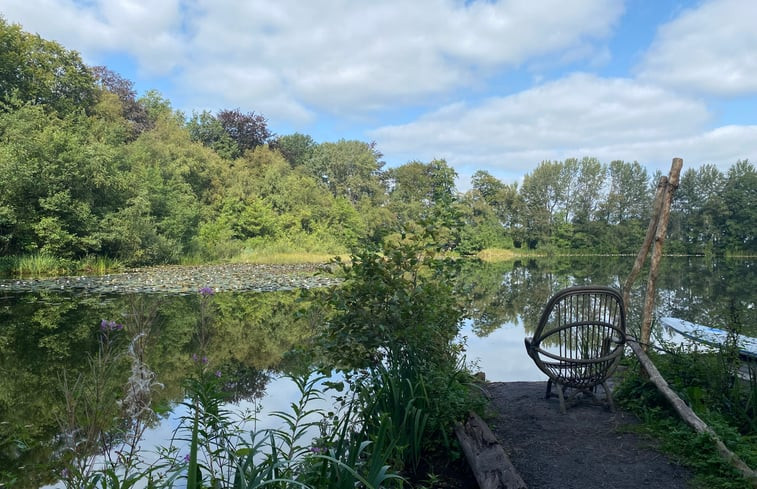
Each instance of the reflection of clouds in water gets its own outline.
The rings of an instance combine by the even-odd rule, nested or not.
[[[546,377],[536,366],[526,352],[524,344],[524,339],[527,335],[522,323],[505,323],[485,337],[477,337],[471,328],[471,323],[467,320],[460,334],[467,337],[467,357],[470,362],[477,362],[478,369],[484,372],[488,381],[497,382],[530,381],[545,381]]]
[[[299,401],[301,397],[298,387],[291,379],[284,377],[272,377],[266,388],[266,395],[259,400],[226,404],[224,407],[232,413],[232,420],[241,420],[245,414],[254,413],[260,404],[263,410],[257,414],[257,421],[251,421],[234,425],[239,431],[242,442],[250,442],[250,432],[272,429],[285,429],[284,421],[270,414],[277,411],[292,414],[291,404]],[[177,451],[174,456],[180,463],[189,452],[189,444],[188,440],[191,436],[191,425],[177,431],[182,422],[182,418],[188,416],[189,410],[183,403],[174,406],[169,414],[160,418],[156,426],[146,430],[140,442],[141,458],[146,466],[159,461],[159,448],[167,448],[172,442]],[[323,394],[323,399],[315,399],[307,405],[308,410],[319,409],[325,412],[333,410],[336,404],[331,395],[338,395],[330,391]],[[320,433],[314,431],[306,437],[299,440],[298,445],[308,445],[312,439]],[[323,391],[323,381],[339,382],[342,378],[341,374],[318,382],[317,387]],[[59,489],[65,487],[59,482],[42,489]],[[308,421],[316,421],[321,418],[315,413],[304,419]],[[103,461],[103,457],[98,457],[99,462]],[[144,485],[137,484],[142,489]]]
[[[466,321],[460,334],[467,337],[467,357],[470,362],[476,362],[479,369],[486,373],[487,380],[497,382],[528,381],[546,381],[545,377],[526,353],[523,340],[527,335],[521,323],[506,323],[485,337],[478,337],[472,330],[470,321]],[[299,402],[300,394],[298,387],[291,379],[284,377],[272,377],[265,389],[265,394],[262,399],[247,400],[225,405],[238,419],[245,413],[254,413],[260,404],[262,411],[257,414],[257,421],[252,421],[239,426],[244,441],[249,441],[249,433],[254,430],[259,431],[284,427],[284,421],[269,414],[278,411],[292,414],[291,404]],[[191,433],[187,430],[176,432],[182,417],[188,415],[188,408],[180,403],[153,428],[147,430],[140,444],[144,461],[147,465],[158,460],[158,447],[168,447],[173,437],[181,438],[174,440],[174,445],[178,450],[176,456],[179,461],[189,452],[188,443],[179,439],[189,439]],[[307,408],[328,411],[336,408],[332,396],[339,393],[327,392],[322,400],[314,400]],[[336,382],[343,380],[340,375],[325,380]],[[45,488],[60,488],[63,484],[56,484]],[[300,445],[308,444],[310,440],[302,439]],[[318,388],[324,388],[321,380]],[[310,437],[319,435],[315,431]],[[311,416],[310,420],[319,419]]]

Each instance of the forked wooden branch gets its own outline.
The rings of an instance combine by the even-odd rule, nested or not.
[[[654,308],[655,287],[657,278],[659,273],[659,265],[662,255],[663,246],[667,232],[669,218],[673,195],[679,184],[679,179],[683,161],[681,158],[674,158],[672,164],[668,179],[667,188],[662,197],[662,201],[654,238],[653,251],[651,260],[641,327],[641,335],[640,339],[643,349],[648,345],[651,333],[652,312]]]

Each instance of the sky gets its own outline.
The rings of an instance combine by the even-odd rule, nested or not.
[[[187,115],[204,110],[238,109],[265,115],[274,134],[306,133],[318,142],[354,139],[376,143],[388,167],[442,157],[459,173],[458,187],[465,190],[474,171],[485,170],[506,183],[518,182],[542,161],[591,156],[605,163],[615,160],[638,161],[651,172],[668,173],[673,157],[684,158],[684,170],[711,163],[725,171],[739,159],[757,159],[757,0],[274,0],[0,0],[0,13],[6,20],[80,53],[86,64],[107,66],[133,82],[139,95],[154,89]]]

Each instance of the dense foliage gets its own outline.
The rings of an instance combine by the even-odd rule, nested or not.
[[[641,240],[658,175],[650,176],[638,162],[613,161],[606,165],[593,158],[543,161],[519,183],[506,184],[485,171],[475,172],[470,190],[462,194],[455,189],[456,172],[444,160],[414,161],[387,169],[375,144],[351,140],[318,143],[305,134],[274,135],[264,115],[232,109],[186,115],[174,110],[159,93],[151,91],[138,98],[131,82],[104,67],[87,67],[76,52],[31,34],[0,18],[0,254],[17,256],[41,254],[76,260],[92,255],[116,259],[126,264],[170,263],[187,259],[218,260],[270,251],[343,253],[365,236],[378,243],[390,228],[411,227],[419,222],[435,221],[446,247],[468,253],[491,247],[602,252],[633,252]],[[757,249],[757,169],[747,161],[737,161],[725,174],[710,164],[685,170],[673,210],[669,250],[690,253],[754,253]]]

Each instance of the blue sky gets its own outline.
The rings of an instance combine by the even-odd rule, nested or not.
[[[6,20],[79,52],[89,65],[105,65],[134,82],[139,94],[154,88],[188,115],[194,111],[233,108],[264,114],[275,134],[306,133],[319,142],[352,139],[376,142],[388,166],[443,157],[460,173],[459,188],[468,188],[470,175],[483,168],[507,183],[518,181],[542,161],[591,156],[607,163],[613,160],[639,161],[651,171],[668,171],[672,157],[684,157],[684,169],[712,163],[725,170],[739,159],[757,159],[757,0],[676,1],[672,0],[308,0],[0,0],[0,12]]]

